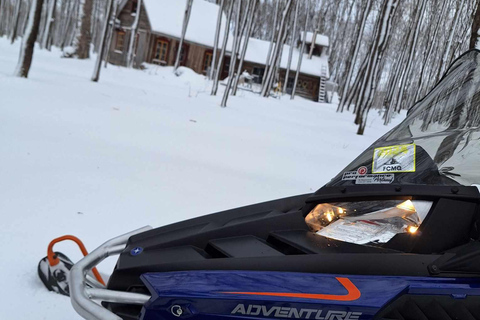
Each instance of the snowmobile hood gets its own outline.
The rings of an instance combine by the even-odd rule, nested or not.
[[[374,184],[426,185],[449,186],[461,185],[468,186],[480,184],[480,171],[478,165],[480,161],[480,51],[468,51],[456,60],[442,79],[425,97],[410,109],[405,120],[374,143],[325,186],[340,186]]]

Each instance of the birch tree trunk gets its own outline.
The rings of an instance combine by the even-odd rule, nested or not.
[[[299,11],[300,0],[297,0],[295,8],[294,21],[292,33],[290,45],[288,59],[287,61],[286,72],[282,94],[286,92],[288,83],[293,53],[293,49],[294,50],[297,32],[298,11]]]
[[[5,10],[6,12],[5,6],[6,0],[0,0],[0,37],[3,37],[6,32],[5,31],[5,17],[6,15]]]
[[[278,10],[280,0],[277,0],[276,2],[274,14],[274,18],[272,28],[272,33],[266,60],[265,65],[264,75],[262,81],[262,88],[263,88],[265,81],[265,76],[268,72],[269,64],[270,66],[271,56],[272,52],[274,43],[277,26],[277,22]]]
[[[378,28],[376,32],[376,37],[372,46],[372,51],[369,55],[367,65],[366,73],[362,85],[365,89],[360,92],[360,102],[358,108],[360,115],[361,122],[358,129],[357,134],[363,135],[365,129],[367,117],[372,104],[374,95],[378,81],[378,69],[382,61],[384,51],[388,43],[393,18],[394,18],[397,7],[398,0],[386,0],[383,6],[379,19]]]
[[[445,23],[445,20],[443,18],[448,2],[449,1],[444,1],[442,7],[441,12],[437,20],[431,39],[429,39],[428,44],[427,51],[423,61],[422,68],[421,68],[417,91],[415,95],[415,102],[419,99],[422,94],[423,90],[423,83],[425,75],[427,69],[426,67],[429,61],[437,35],[440,25]]]
[[[461,1],[457,3],[457,6],[455,14],[455,15],[453,19],[453,25],[449,34],[449,35],[446,48],[445,47],[444,53],[441,64],[440,65],[439,71],[436,77],[436,82],[438,81],[445,71],[448,66],[447,64],[448,62],[448,57],[450,56],[450,52],[452,47],[453,38],[455,34],[458,25],[459,19],[459,15],[463,10],[464,4],[465,6],[465,1]]]
[[[237,91],[239,80],[242,73],[242,70],[245,56],[251,34],[255,13],[256,6],[258,0],[250,0],[254,2],[253,3],[252,8],[249,14],[247,13],[249,17],[246,35],[245,35],[241,53],[240,56],[239,64],[234,82],[232,91],[232,95],[235,96]]]
[[[75,56],[79,59],[88,59],[90,56],[91,34],[91,21],[93,6],[93,0],[80,0],[79,14],[79,18],[77,24],[77,30],[78,34],[74,42]]]
[[[315,29],[312,36],[311,44],[308,56],[308,59],[312,59],[313,52],[315,47],[317,35],[318,34],[322,19],[321,18],[319,14],[318,17],[317,26]],[[320,0],[320,5],[319,3],[320,9],[322,6],[322,0]],[[305,35],[306,37],[306,34]]]
[[[286,19],[291,7],[292,0],[288,0],[288,1],[282,15],[282,19],[280,25],[277,36],[277,39],[274,53],[273,58],[271,62],[271,66],[268,68],[268,72],[266,80],[264,85],[262,89],[261,96],[268,97],[272,82],[273,82],[273,78],[275,66],[279,55],[283,47],[282,41],[285,40],[284,34],[285,22]]]
[[[334,82],[338,82],[338,73],[342,70],[345,60],[345,55],[343,54],[337,58],[338,53],[345,53],[345,46],[348,42],[346,37],[349,24],[355,3],[353,0],[349,7],[346,21],[345,21],[341,35],[340,41],[334,41],[334,46],[331,51],[329,58],[330,70],[332,70],[330,77]],[[337,42],[340,42],[340,44],[336,46]],[[347,3],[348,5],[348,0]]]
[[[279,72],[282,56],[283,58],[283,49],[287,36],[287,28],[284,28],[282,37],[279,44],[280,48],[276,50],[276,54],[273,61],[272,62],[271,72],[271,76],[266,84],[267,88],[266,95],[267,98],[269,96],[275,82],[279,80]]]
[[[225,55],[227,45],[229,36],[229,29],[232,15],[234,6],[233,1],[231,1],[228,16],[226,22],[225,33],[222,45],[222,48],[217,67],[215,70],[215,74],[214,81],[212,88],[211,95],[216,95],[218,90],[219,77],[220,77],[221,72]]]
[[[393,72],[391,74],[391,78],[387,87],[388,91],[384,101],[385,110],[384,119],[384,125],[386,125],[390,122],[392,113],[393,113],[394,105],[395,101],[392,99],[397,95],[398,89],[399,91],[398,84],[401,82],[402,74],[401,70],[405,62],[405,58],[406,50],[402,50],[402,52],[397,62]],[[410,32],[408,32],[404,43],[408,42]]]
[[[186,6],[183,24],[181,38],[178,47],[174,68],[174,73],[176,73],[178,68],[180,64],[180,58],[184,41],[185,36],[187,31],[193,0],[187,0],[186,2]]]
[[[94,53],[97,53],[98,45],[98,34],[97,30],[99,11],[99,6],[100,8],[99,0],[94,0],[93,5],[92,19],[93,19],[91,28],[92,32],[92,36],[93,50]]]
[[[294,82],[291,96],[291,100],[295,99],[296,89],[300,72],[302,63],[303,55],[306,45],[306,34],[308,26],[309,21],[309,17],[308,13],[309,11],[310,3],[311,2],[307,1],[305,10],[306,14],[304,29],[303,28],[304,35],[302,41],[301,49],[300,50],[299,55],[296,72],[295,78]]]
[[[15,42],[17,35],[18,24],[20,19],[21,9],[22,0],[17,0],[16,7],[15,5],[14,21],[12,29],[11,38],[11,44],[13,44]]]
[[[113,4],[113,0],[108,0],[107,11],[105,14],[105,19],[102,34],[98,53],[94,71],[92,78],[93,83],[94,82],[98,82],[100,76],[101,64],[106,51],[108,51],[108,49],[106,39],[108,35],[110,20],[111,20],[111,16]]]
[[[221,103],[221,107],[225,108],[229,96],[229,92],[231,88],[233,80],[235,76],[235,69],[237,57],[237,51],[239,43],[238,39],[241,38],[241,27],[239,26],[242,0],[237,0],[238,5],[237,10],[235,26],[235,31],[232,51],[230,63],[228,79],[227,83]]]
[[[63,52],[65,46],[68,46],[69,31],[71,30],[73,24],[72,19],[73,12],[75,11],[76,7],[74,2],[70,1],[69,1],[67,6],[66,7],[66,18],[63,20],[65,21],[63,27],[64,32],[63,34],[62,41],[60,47]]]
[[[480,33],[479,35],[480,27],[480,2],[477,2],[477,4],[475,12],[472,23],[471,30],[469,45],[469,49],[479,49],[478,45],[480,45],[478,40]]]
[[[425,9],[425,0],[420,0],[417,5],[419,9],[417,13],[418,15],[414,21],[415,25],[413,33],[408,57],[400,87],[399,93],[396,100],[397,102],[397,107],[396,111],[400,111],[403,105],[403,96],[407,88],[405,88],[407,79],[410,75],[411,67],[413,63],[413,58],[415,54],[419,31],[422,23]]]
[[[214,41],[214,45],[212,61],[211,63],[210,70],[208,73],[208,76],[209,80],[212,80],[215,74],[215,69],[217,58],[218,45],[219,41],[219,37],[221,29],[221,20],[222,22],[224,4],[225,0],[220,0],[220,5],[217,18],[217,22]],[[228,32],[227,28],[224,32]]]
[[[109,55],[110,51],[111,43],[115,27],[115,23],[117,15],[119,3],[118,1],[114,0],[113,9],[113,11],[111,17],[113,17],[109,23],[111,23],[111,27],[109,24],[109,29],[106,42],[105,62],[104,67],[107,68],[109,59]]]
[[[247,22],[249,15],[248,13],[250,8],[251,0],[246,0],[247,2],[247,3],[240,27],[239,37],[237,39],[237,53],[240,46],[241,42],[244,34],[247,23]],[[241,7],[239,9],[241,12]]]
[[[16,76],[21,77],[28,78],[28,76],[33,58],[34,48],[35,42],[36,42],[39,30],[42,8],[44,0],[33,0],[31,5],[31,9],[28,18],[28,24],[22,39],[22,47],[21,45],[19,60],[15,72]]]
[[[347,98],[347,93],[349,92],[349,88],[353,74],[356,60],[362,43],[362,39],[364,32],[365,27],[367,20],[369,14],[372,6],[372,0],[366,0],[362,15],[361,22],[356,34],[356,41],[352,57],[349,60],[349,64],[347,70],[347,74],[342,90],[342,94],[339,105],[337,111],[343,112]]]
[[[56,5],[56,0],[50,0],[48,3],[48,10],[46,18],[46,24],[45,31],[42,43],[42,48],[46,48],[50,51],[50,47],[49,44],[52,24],[54,21],[54,17]]]
[[[137,35],[139,27],[140,16],[141,14],[142,0],[138,0],[136,13],[134,21],[130,31],[130,38],[129,47],[127,55],[127,67],[131,69],[134,65],[136,44],[137,40]]]

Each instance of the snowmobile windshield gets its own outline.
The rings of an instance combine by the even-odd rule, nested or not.
[[[463,185],[468,186],[480,184],[480,171],[478,166],[480,162],[480,51],[469,51],[454,62],[447,73],[431,92],[410,109],[405,120],[378,140],[349,165],[326,186],[339,186],[361,184],[392,184],[445,185]]]

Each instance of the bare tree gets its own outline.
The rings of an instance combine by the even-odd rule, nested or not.
[[[427,69],[427,65],[430,60],[430,56],[431,56],[434,45],[440,25],[443,25],[445,22],[444,15],[447,7],[448,1],[443,1],[443,3],[440,15],[438,17],[437,22],[434,28],[432,37],[429,39],[422,65],[419,78],[416,95],[414,100],[417,101],[424,91],[423,88],[423,84]]]
[[[139,27],[139,23],[141,14],[142,0],[138,0],[137,7],[133,24],[130,31],[130,38],[129,47],[127,55],[127,67],[131,68],[134,66],[135,52],[137,39],[137,35]]]
[[[453,24],[450,30],[449,37],[448,36],[447,46],[445,47],[444,54],[441,61],[436,78],[437,82],[443,74],[448,65],[447,66],[448,60],[447,62],[452,47],[453,39],[454,35],[455,35],[459,20],[459,16],[461,13],[466,2],[464,1],[459,1],[458,3],[457,1],[457,6],[453,20]]]
[[[300,72],[302,63],[303,55],[306,45],[306,34],[308,26],[309,21],[309,17],[308,14],[310,5],[310,1],[307,1],[306,8],[305,7],[306,16],[305,23],[303,31],[302,42],[301,48],[299,54],[295,78],[291,95],[291,100],[295,99],[296,89]]]
[[[187,0],[186,2],[186,6],[183,24],[182,30],[182,34],[178,46],[175,63],[174,68],[174,72],[176,73],[178,68],[180,64],[180,59],[184,41],[187,30],[190,17],[193,0]]]
[[[284,32],[285,26],[285,22],[290,11],[292,0],[288,0],[282,14],[282,17],[279,28],[278,27],[277,39],[273,56],[270,62],[270,66],[269,66],[268,71],[262,90],[261,95],[268,98],[273,81],[275,69],[275,65],[277,64],[279,58],[282,53],[283,48],[283,44],[286,38]]]
[[[354,48],[352,55],[348,61],[347,74],[343,85],[341,90],[342,92],[339,105],[337,111],[343,112],[347,98],[347,95],[349,91],[349,88],[353,74],[356,60],[362,43],[362,39],[364,31],[368,16],[370,12],[372,5],[372,0],[365,0],[362,4],[362,17],[359,25],[356,31],[356,40]]]
[[[318,16],[317,24],[318,24],[313,33],[312,37],[311,44],[308,56],[308,59],[312,59],[313,52],[316,44],[316,40],[322,20],[320,16]],[[320,8],[322,5],[322,0],[320,0]]]
[[[230,90],[232,85],[233,79],[235,76],[235,68],[237,59],[237,55],[238,47],[240,43],[239,39],[241,39],[241,34],[240,19],[242,0],[237,0],[238,5],[237,6],[237,10],[235,22],[235,30],[233,43],[233,47],[232,51],[231,56],[229,71],[227,84],[224,93],[221,103],[221,107],[225,107],[228,99]]]
[[[224,4],[225,0],[220,0],[220,6],[218,10],[217,20],[216,31],[215,30],[214,44],[213,55],[211,64],[210,69],[207,76],[211,81],[213,78],[215,73],[215,69],[217,58],[217,54],[219,41],[219,37],[221,29],[221,24],[223,13]],[[224,32],[228,32],[227,28]]]
[[[293,28],[292,32],[290,45],[288,58],[287,62],[285,78],[282,94],[286,92],[292,60],[293,52],[295,46],[295,42],[297,39],[297,26],[298,14],[300,2],[300,0],[297,0],[296,2],[294,18],[293,19]]]
[[[219,78],[220,77],[223,64],[229,36],[229,28],[233,12],[234,6],[234,1],[231,1],[230,4],[228,16],[226,22],[225,33],[222,45],[222,48],[218,63],[216,68],[215,71],[214,81],[212,87],[211,95],[216,95],[218,90]]]
[[[419,30],[423,20],[425,9],[425,0],[420,0],[417,5],[418,7],[417,17],[414,21],[414,27],[412,35],[412,39],[409,48],[409,52],[408,57],[406,63],[404,67],[404,75],[402,76],[402,80],[400,85],[400,89],[398,95],[396,99],[397,103],[397,110],[395,111],[400,111],[403,105],[403,96],[406,90],[406,81],[410,74],[412,64],[413,64],[414,57],[416,50],[418,39]]]
[[[77,35],[74,42],[75,56],[79,59],[88,59],[90,56],[91,34],[91,19],[93,7],[93,0],[80,0],[79,5],[79,18],[77,24]]]
[[[108,64],[110,49],[112,39],[115,27],[115,22],[117,15],[119,3],[118,1],[114,0],[113,7],[113,11],[111,15],[112,18],[113,16],[113,19],[109,21],[110,24],[108,28],[108,32],[106,42],[105,62],[104,67],[107,68]]]
[[[22,1],[23,0],[17,0],[15,7],[14,20],[11,37],[11,43],[13,44],[16,39],[17,35],[18,26],[20,18],[21,13]]]
[[[262,81],[262,88],[264,85],[266,76],[268,72],[268,69],[271,63],[271,58],[277,27],[277,22],[278,12],[280,0],[277,0],[275,5],[274,18],[272,26],[272,31],[271,38],[267,55],[265,65],[264,75]]]
[[[101,64],[106,51],[108,51],[108,49],[106,39],[108,36],[110,20],[111,20],[111,15],[113,7],[113,0],[108,0],[107,7],[107,11],[105,15],[105,19],[103,29],[103,31],[100,44],[100,50],[99,50],[94,71],[92,78],[93,83],[94,82],[98,82],[100,76]]]
[[[28,18],[28,23],[27,27],[23,36],[19,59],[15,72],[16,76],[21,77],[28,78],[28,76],[33,58],[34,48],[35,42],[36,42],[39,30],[42,8],[44,0],[32,0],[31,9]]]
[[[378,72],[383,56],[384,52],[389,40],[392,21],[396,11],[398,0],[386,0],[382,8],[378,21],[374,40],[371,51],[367,57],[367,66],[365,75],[363,79],[357,107],[357,117],[360,121],[357,134],[363,135],[369,110],[370,110],[378,81]]]
[[[50,35],[51,37],[51,28],[54,21],[55,10],[56,6],[56,0],[49,0],[51,1],[47,1],[47,14],[45,18],[46,19],[46,23],[42,44],[42,48],[46,48],[50,50],[49,41],[51,40]]]
[[[329,64],[331,72],[330,73],[330,79],[336,82],[338,81],[339,72],[342,72],[345,61],[348,54],[344,53],[348,51],[347,49],[348,43],[349,45],[348,33],[350,25],[349,23],[354,10],[355,5],[356,1],[351,1],[349,8],[348,13],[345,11],[346,16],[341,33],[339,40],[336,36],[332,44],[330,45]],[[346,0],[346,6],[350,0]],[[340,34],[340,26],[338,31]],[[338,36],[338,32],[336,35]]]
[[[239,64],[238,66],[237,73],[235,77],[233,85],[232,93],[235,97],[237,90],[239,81],[242,71],[244,61],[249,41],[254,20],[255,15],[255,11],[258,0],[250,0],[254,2],[253,3],[252,8],[249,14],[247,11],[246,15],[250,18],[248,18],[248,24],[246,34],[245,34],[241,53],[240,54]]]
[[[480,2],[477,2],[477,4],[476,8],[471,27],[471,31],[469,44],[469,48],[472,49],[477,48],[478,50],[477,44],[478,46],[478,39],[480,35],[479,33],[480,29]]]

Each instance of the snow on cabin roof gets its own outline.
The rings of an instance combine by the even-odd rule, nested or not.
[[[307,55],[303,53],[302,63],[300,72],[304,74],[320,77],[329,77],[328,56],[324,55],[320,56],[313,56],[309,60]],[[247,61],[264,65],[266,61],[270,42],[258,39],[250,38],[249,41],[245,57],[245,61]],[[284,45],[280,66],[282,69],[286,69],[287,65],[290,47],[289,45]],[[300,55],[300,50],[294,48],[292,56],[292,61],[290,69],[292,72],[297,70],[298,59]]]
[[[183,23],[187,0],[143,0],[144,5],[153,31],[178,38],[181,37]],[[214,38],[216,29],[219,6],[215,4],[202,0],[194,0],[193,3],[185,40],[199,44],[212,47],[214,46]],[[226,17],[223,13],[222,22],[222,26],[220,34],[219,46],[221,49],[225,26]]]
[[[317,45],[329,47],[329,40],[328,36],[320,34],[317,34],[315,40],[315,44]],[[306,43],[312,43],[313,33],[314,32],[306,32]],[[302,36],[301,40],[303,41],[303,39],[305,32],[302,32]]]

